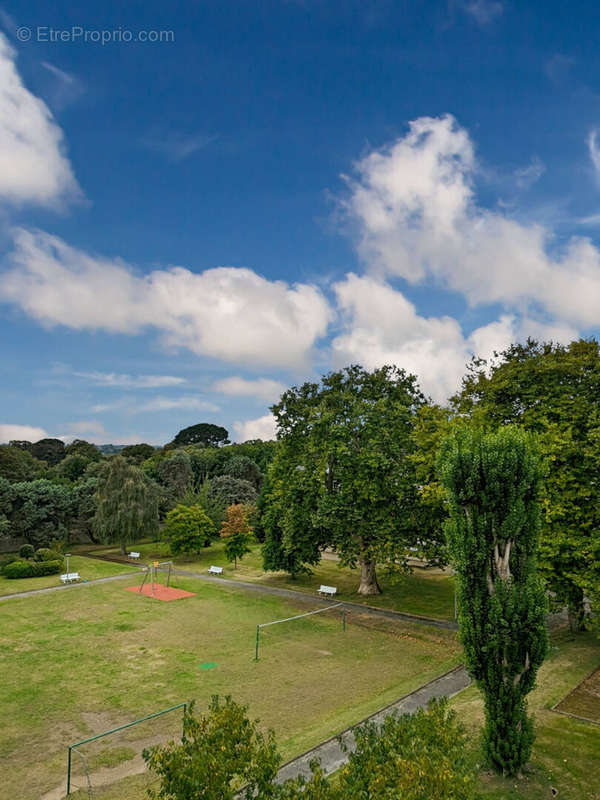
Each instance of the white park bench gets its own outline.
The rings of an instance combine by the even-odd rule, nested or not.
[[[212,565],[209,568],[208,572],[214,574],[222,574],[223,572],[223,567]]]
[[[330,596],[334,596],[337,592],[337,588],[332,586],[321,585],[318,591],[318,595]]]
[[[139,561],[139,560],[141,556],[140,552],[132,551],[133,552],[129,552],[128,557],[129,559]]]
[[[62,583],[65,584],[79,581],[81,580],[80,576],[78,572],[70,573],[61,574],[60,577]]]

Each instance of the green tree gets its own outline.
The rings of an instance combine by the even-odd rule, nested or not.
[[[526,696],[534,686],[537,671],[546,656],[547,638],[545,623],[546,603],[544,587],[538,576],[536,562],[540,516],[539,490],[540,468],[531,436],[510,425],[493,434],[466,427],[444,441],[440,455],[440,477],[448,493],[450,515],[445,527],[454,567],[458,575],[459,630],[468,669],[484,696],[486,719],[484,735],[484,751],[492,767],[505,775],[517,775],[529,758],[534,736],[532,719],[527,715]]]
[[[72,516],[70,522],[68,534],[77,541],[82,537],[88,537],[91,541],[95,542],[99,541],[94,533],[93,522],[96,512],[96,495],[98,483],[98,477],[85,477],[85,479],[76,484],[71,490],[72,504]],[[91,462],[95,464],[98,462]]]
[[[229,443],[229,435],[226,429],[217,425],[206,423],[200,423],[181,430],[177,434],[171,444],[175,448],[193,444],[200,444],[209,447],[220,447]]]
[[[157,477],[158,481],[164,488],[172,505],[182,498],[190,486],[193,476],[190,457],[184,450],[178,450],[171,455],[160,462],[157,468]]]
[[[140,470],[126,461],[123,457],[118,455],[110,458],[103,466],[99,474],[95,499],[97,507],[93,523],[94,533],[105,543],[118,542],[122,553],[126,554],[126,546],[144,536],[155,536],[158,532],[158,498],[156,489]]]
[[[140,444],[129,445],[123,448],[121,455],[129,461],[139,466],[142,462],[154,455],[155,449],[152,445],[144,443],[138,443]]]
[[[36,548],[47,546],[52,538],[65,538],[67,531],[67,525],[72,513],[72,496],[69,489],[45,479],[37,480],[13,484],[12,509],[10,515],[10,532],[12,536],[23,538]]]
[[[213,524],[202,507],[198,505],[187,506],[179,504],[167,514],[164,529],[164,534],[169,541],[172,554],[199,552],[210,543],[214,528]]]
[[[396,570],[405,568],[408,549],[418,538],[415,470],[411,458],[415,412],[425,402],[414,377],[395,367],[385,367],[369,372],[356,365],[324,376],[321,385],[310,383],[286,391],[272,410],[277,421],[279,444],[271,469],[272,497],[278,509],[284,548],[298,551],[303,561],[313,564],[321,548],[329,545],[337,551],[342,565],[362,568],[358,593],[367,595],[380,593],[376,570],[377,563]]]
[[[102,459],[102,455],[96,446],[96,445],[81,439],[74,439],[65,449],[65,456],[76,455],[83,457],[89,462],[94,461],[99,461]]]
[[[89,463],[95,463],[95,461],[92,462],[84,456],[78,453],[74,453],[66,456],[55,468],[57,474],[62,477],[67,478],[70,482],[75,482],[82,478],[85,473]]]
[[[219,503],[224,507],[239,503],[252,504],[256,501],[257,493],[253,485],[246,480],[240,479],[227,475],[213,477],[209,482],[209,494],[210,498]]]
[[[243,796],[248,800],[255,797],[265,800],[279,796],[274,779],[281,762],[272,731],[264,735],[258,727],[258,721],[250,721],[246,713],[247,709],[226,697],[223,703],[215,695],[211,702],[208,713],[199,717],[195,715],[192,702],[184,716],[182,743],[172,742],[145,750],[143,756],[150,770],[159,776],[161,783],[159,791],[149,790],[149,798],[169,800],[190,800],[197,797],[206,800],[234,800],[241,785],[245,785]]]
[[[257,492],[259,492],[263,481],[263,476],[257,464],[246,456],[237,455],[227,460],[222,466],[220,471],[222,475],[227,475],[244,480],[252,484]]]
[[[600,592],[600,482],[600,404],[600,353],[598,341],[576,340],[567,346],[529,341],[524,345],[513,345],[489,362],[474,360],[463,382],[462,390],[452,401],[455,412],[476,417],[482,425],[493,428],[509,423],[515,423],[537,434],[541,453],[548,466],[544,479],[542,524],[539,556],[540,568],[558,607],[568,606],[572,630],[583,628],[584,622],[584,593]]]
[[[252,539],[252,528],[250,525],[249,518],[251,511],[250,507],[240,504],[233,504],[227,508],[226,517],[222,524],[220,535],[225,541],[225,554],[228,560],[234,562],[234,569],[237,568],[237,561],[250,551],[249,545]]]
[[[0,538],[11,536],[11,520],[13,505],[16,495],[13,484],[5,478],[0,476]]]
[[[32,456],[30,452],[22,448],[10,445],[0,445],[0,477],[4,478],[12,482],[30,481],[40,477],[46,470],[46,464],[42,463]]]
[[[60,462],[65,456],[65,446],[63,441],[53,438],[46,438],[40,440],[32,445],[31,452],[34,457],[40,461],[44,461],[50,466],[54,466]]]

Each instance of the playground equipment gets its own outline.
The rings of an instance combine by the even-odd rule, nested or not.
[[[167,570],[167,577],[166,588],[170,587],[171,572],[173,564],[173,561],[158,562],[160,561],[154,561],[145,568],[142,582],[138,590],[139,593],[149,594],[150,596],[155,597],[155,593],[158,582],[157,577],[160,570]],[[149,590],[144,591],[144,587],[147,583]]]

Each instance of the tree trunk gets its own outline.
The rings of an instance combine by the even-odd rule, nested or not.
[[[568,610],[568,614],[569,628],[571,632],[580,632],[586,630],[585,621],[585,609],[583,603],[575,605],[569,605]]]
[[[374,560],[367,558],[361,558],[359,561],[361,569],[361,578],[358,593],[362,595],[377,595],[382,593],[378,583],[376,573],[376,564]]]
[[[126,555],[127,553],[126,547],[126,543],[122,540],[121,539],[120,546],[120,551],[122,555]]]

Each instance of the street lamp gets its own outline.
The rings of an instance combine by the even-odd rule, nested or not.
[[[71,556],[70,552],[65,554],[66,560],[66,573],[69,574],[69,560]]]

